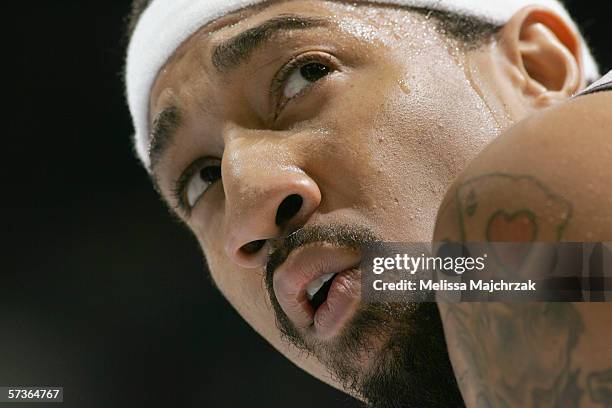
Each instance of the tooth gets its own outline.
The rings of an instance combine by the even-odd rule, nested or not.
[[[325,283],[319,278],[310,283],[307,287],[307,296],[310,301],[323,285]]]
[[[335,275],[335,273],[331,273],[329,274],[325,274],[311,282],[307,287],[307,295],[309,300],[313,300],[312,299],[317,292],[321,289],[321,287]]]
[[[324,282],[324,283],[328,281],[336,275],[336,273],[331,273],[324,275],[319,278]]]

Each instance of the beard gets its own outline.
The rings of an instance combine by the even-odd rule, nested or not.
[[[347,248],[360,249],[366,244],[380,240],[369,229],[348,225],[331,225],[307,227],[299,230],[285,238],[274,242],[266,269],[266,286],[275,313],[277,325],[285,340],[321,361],[346,390],[356,393],[371,407],[377,408],[424,407],[464,407],[463,401],[451,366],[439,313],[431,293],[426,302],[412,303],[362,303],[349,323],[332,342],[324,342],[305,337],[293,324],[283,311],[274,293],[272,279],[274,272],[286,259],[293,250],[312,243],[324,243]]]

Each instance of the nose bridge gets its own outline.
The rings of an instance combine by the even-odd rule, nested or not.
[[[245,267],[257,267],[264,264],[267,256],[266,241],[279,236],[285,230],[305,222],[320,204],[321,194],[317,185],[300,167],[293,152],[280,140],[270,137],[250,135],[226,140],[225,152],[222,162],[222,176],[225,193],[225,247],[227,255],[236,263]]]
[[[267,198],[278,193],[280,189],[287,188],[291,178],[291,170],[300,172],[289,164],[290,160],[287,153],[278,145],[268,140],[240,138],[227,143],[222,163],[222,176],[226,198],[226,211],[230,216],[228,222],[233,218],[242,218],[257,210],[259,216],[272,215],[274,208],[267,208],[265,212],[270,214],[261,213],[261,202]]]

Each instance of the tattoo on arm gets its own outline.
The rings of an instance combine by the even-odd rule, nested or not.
[[[499,173],[491,173],[471,179],[463,183],[456,189],[455,201],[462,241],[519,242],[548,241],[552,242],[561,240],[563,234],[571,219],[573,210],[571,203],[551,190],[548,186],[531,176]],[[495,200],[491,200],[491,194],[495,194]]]
[[[588,393],[592,401],[608,408],[612,407],[612,368],[607,368],[609,369],[599,372],[593,372],[588,375],[587,380]]]
[[[448,342],[460,387],[471,405],[479,408],[500,407],[579,407],[583,404],[612,408],[612,367],[600,372],[586,372],[576,361],[576,349],[586,330],[582,316],[572,303],[524,303],[508,304],[499,303],[466,303],[445,307],[443,315]],[[475,178],[461,184],[456,190],[455,199],[460,236],[463,241],[512,242],[560,241],[572,217],[572,203],[551,191],[545,184],[530,176],[493,173]],[[496,193],[495,200],[489,200],[492,190]]]

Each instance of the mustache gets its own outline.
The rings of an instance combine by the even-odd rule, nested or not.
[[[332,224],[328,225],[316,225],[300,228],[287,236],[270,241],[271,248],[266,266],[266,285],[271,296],[273,295],[272,282],[272,277],[276,269],[285,262],[288,257],[294,250],[307,245],[317,243],[323,243],[335,246],[355,249],[359,250],[366,244],[382,240],[366,227],[347,224]]]

